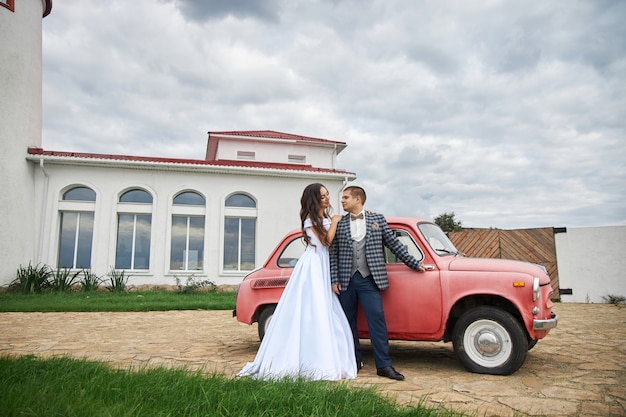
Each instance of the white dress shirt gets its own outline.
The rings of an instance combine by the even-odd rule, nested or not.
[[[363,215],[363,218],[360,219],[350,220],[350,225],[351,229],[352,239],[356,241],[361,241],[365,237],[366,231],[366,226],[365,213],[366,212],[362,211],[356,215]]]

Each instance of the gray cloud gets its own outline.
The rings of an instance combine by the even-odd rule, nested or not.
[[[280,3],[273,0],[256,1],[244,0],[173,0],[176,6],[188,20],[201,22],[220,19],[230,16],[238,18],[255,18],[272,22],[278,22],[278,10]],[[160,0],[163,1],[173,1],[171,0]]]
[[[510,0],[496,1],[320,0],[228,1],[151,0],[123,1],[67,0],[56,5],[44,22],[44,145],[45,149],[200,158],[204,156],[207,130],[268,129],[345,141],[349,144],[337,159],[341,167],[357,173],[357,182],[368,188],[368,207],[389,215],[413,215],[431,218],[452,210],[467,227],[587,226],[626,223],[626,85],[626,3],[617,1],[560,1],[527,3]]]

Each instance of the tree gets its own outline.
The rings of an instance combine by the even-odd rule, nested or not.
[[[463,230],[462,223],[463,222],[455,220],[455,212],[449,213],[444,213],[434,218],[434,223],[438,225],[446,233],[450,232],[459,231]]]

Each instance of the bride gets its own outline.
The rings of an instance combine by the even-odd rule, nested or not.
[[[301,377],[313,380],[335,380],[356,378],[357,370],[352,332],[337,296],[331,290],[329,257],[328,248],[334,237],[340,215],[329,216],[330,200],[328,190],[321,184],[315,183],[307,186],[303,191],[300,214],[303,236],[307,247],[295,266],[278,304],[253,362],[248,362],[237,375],[266,379],[277,379],[285,377]]]

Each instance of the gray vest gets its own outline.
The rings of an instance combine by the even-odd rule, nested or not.
[[[364,238],[359,241],[353,240],[353,247],[352,270],[351,275],[359,271],[363,277],[367,277],[371,275],[371,273],[367,265],[366,252],[365,248],[366,238]]]

